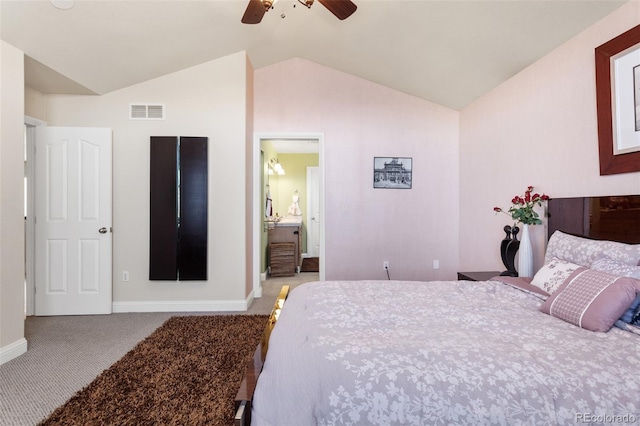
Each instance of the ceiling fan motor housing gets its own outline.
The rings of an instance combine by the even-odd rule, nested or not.
[[[241,22],[247,24],[255,24],[260,23],[266,12],[272,7],[276,0],[250,0],[241,21]],[[319,2],[340,20],[344,20],[356,11],[357,7],[351,0],[319,0]],[[299,0],[297,1],[309,9],[313,5],[314,0]],[[280,16],[284,17],[284,13]]]

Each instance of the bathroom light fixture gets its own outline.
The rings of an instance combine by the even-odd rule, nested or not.
[[[269,164],[269,166],[273,169],[276,174],[281,175],[285,175],[285,171],[281,164],[280,164],[276,158],[271,158]]]

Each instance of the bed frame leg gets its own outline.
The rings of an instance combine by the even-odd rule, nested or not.
[[[247,413],[250,409],[250,403],[247,401],[240,401],[238,407],[236,411],[234,422],[234,426],[250,426],[250,415]]]

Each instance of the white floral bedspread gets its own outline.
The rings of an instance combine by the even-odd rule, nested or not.
[[[538,311],[541,299],[498,282],[460,282],[336,281],[309,283],[292,290],[271,337],[267,358],[255,392],[252,419],[252,425],[292,426],[319,425],[493,425],[556,425],[588,423],[597,424],[640,424],[640,336],[614,328],[607,333],[597,333],[581,329]]]

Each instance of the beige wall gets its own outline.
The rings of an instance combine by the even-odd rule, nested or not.
[[[463,270],[503,269],[498,250],[503,234],[502,227],[510,222],[505,215],[494,215],[493,206],[508,208],[512,197],[523,192],[529,184],[553,197],[565,197],[616,194],[640,194],[640,172],[600,177],[599,169],[595,89],[594,48],[640,23],[640,2],[629,2],[611,15],[597,23],[463,110],[460,115],[460,265]],[[535,267],[541,267],[544,248],[544,225],[533,228],[536,246]]]
[[[293,192],[297,190],[300,200],[300,207],[305,214],[307,201],[306,192],[306,168],[309,166],[318,166],[319,154],[278,154],[277,157],[285,170],[286,174],[282,176],[272,176],[269,178],[277,184],[272,186],[272,192],[275,185],[275,193],[272,194],[276,208],[274,208],[274,214],[277,212],[281,216],[288,216],[288,210],[292,203]]]
[[[40,92],[34,89],[25,86],[24,91],[25,106],[25,110],[24,115],[41,120],[47,122],[47,109],[46,96]]]
[[[248,148],[252,140],[251,94],[251,68],[244,51],[101,96],[72,96],[52,95],[47,97],[48,125],[67,126],[112,127],[113,131],[113,269],[114,273],[113,296],[116,310],[178,310],[241,309],[251,282],[251,266],[247,252],[252,230],[248,223],[250,193],[247,189],[251,178],[247,164]],[[154,136],[207,136],[209,141],[208,281],[148,281],[149,248],[149,137]],[[160,103],[166,106],[166,121],[128,121],[129,103]],[[130,282],[121,282],[122,271],[129,271]]]
[[[0,40],[0,364],[26,351],[26,342],[24,338],[24,282],[25,278],[24,259],[24,213],[23,209],[24,149],[24,57],[23,52]]]
[[[302,59],[293,59],[259,69],[255,73],[255,132],[268,133],[324,133],[325,205],[325,232],[326,248],[325,270],[327,279],[387,279],[382,264],[384,260],[390,261],[391,278],[411,280],[454,279],[458,264],[458,112]],[[413,188],[409,190],[373,189],[373,160],[374,156],[395,156],[414,157]],[[433,260],[440,260],[440,269],[433,270]]]

